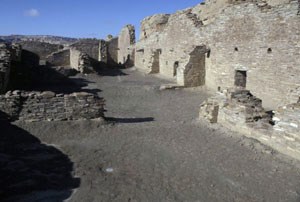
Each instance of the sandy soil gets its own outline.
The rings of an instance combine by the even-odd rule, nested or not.
[[[61,175],[73,175],[63,178],[51,177],[51,173],[56,172],[55,168],[44,170],[48,175],[47,179],[56,178],[56,184],[61,184],[59,189],[53,188],[51,179],[43,190],[35,188],[28,192],[20,192],[18,197],[12,193],[13,197],[6,200],[25,201],[62,201],[69,197],[68,201],[77,202],[99,202],[118,201],[122,202],[145,201],[155,202],[162,201],[185,201],[192,202],[196,201],[211,202],[217,201],[264,202],[274,202],[278,201],[295,202],[300,202],[300,167],[298,162],[292,160],[253,140],[227,130],[217,125],[211,126],[197,119],[200,103],[209,96],[203,88],[168,90],[159,90],[160,86],[170,82],[151,75],[145,75],[133,69],[127,69],[120,73],[108,74],[102,77],[94,75],[83,76],[88,82],[86,88],[92,91],[102,91],[97,93],[106,99],[106,114],[109,124],[94,120],[86,121],[30,123],[18,122],[11,126],[20,129],[47,144],[52,144],[56,154],[63,156],[58,167],[62,167],[62,162],[66,161],[69,167],[72,162],[73,169],[62,169]],[[42,163],[54,166],[58,163],[51,159]],[[69,192],[75,188],[73,194]]]

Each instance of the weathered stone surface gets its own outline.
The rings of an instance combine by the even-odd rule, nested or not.
[[[4,112],[10,119],[15,120],[33,121],[54,120],[70,120],[89,119],[100,118],[104,116],[104,100],[101,98],[89,93],[84,92],[80,92],[67,95],[57,94],[53,92],[49,91],[43,92],[26,92],[22,91],[14,92],[9,91],[6,95],[0,95],[0,111]],[[1,119],[6,117],[0,117]]]
[[[0,93],[3,93],[7,90],[9,81],[10,74],[11,68],[11,54],[9,50],[9,48],[6,44],[2,43],[0,43]]]
[[[87,54],[80,51],[76,49],[72,48],[70,50],[70,64],[71,68],[72,68],[82,73],[88,73],[93,71],[93,68],[91,64],[91,60],[89,56]]]
[[[19,41],[21,42],[17,42],[22,46],[23,49],[31,52],[37,54],[40,58],[40,60],[46,60],[47,56],[48,56],[55,52],[59,51],[64,48],[63,47],[62,45],[46,43],[47,42],[31,41]]]
[[[100,41],[97,39],[83,39],[71,45],[71,48],[74,48],[81,52],[86,54],[90,57],[97,61],[98,61],[99,57],[99,47]]]
[[[135,42],[135,29],[133,25],[126,25],[121,31],[119,35],[118,42],[118,48],[119,46],[118,55],[118,63],[124,64],[125,66],[130,67],[134,65],[134,63],[135,53],[134,55],[135,50],[134,46]]]
[[[290,138],[295,141],[297,140],[300,141],[300,103],[298,102],[299,103],[290,104],[279,108],[275,111],[274,112],[273,120],[275,125],[274,126],[274,130],[279,133],[282,133]]]
[[[70,49],[66,49],[64,50],[60,50],[56,52],[51,53],[51,54],[46,57],[46,61],[52,66],[62,66],[69,67],[70,65]]]
[[[159,57],[159,73],[172,79],[176,74],[178,85],[189,85],[191,76],[185,77],[185,71],[192,67],[199,70],[204,63],[205,73],[204,82],[195,83],[196,86],[204,83],[207,87],[215,90],[219,87],[226,89],[234,86],[236,70],[247,72],[247,88],[256,96],[260,97],[263,102],[263,106],[274,109],[282,105],[296,102],[299,96],[300,72],[300,61],[299,57],[300,47],[298,43],[300,39],[300,22],[298,13],[299,7],[298,1],[280,1],[276,0],[264,1],[236,1],[218,0],[216,1],[207,1],[192,8],[180,11],[170,15],[157,15],[145,18],[141,25],[141,40],[136,43],[135,66],[142,70],[148,71],[153,59],[152,55],[155,50],[160,49],[161,53]],[[197,46],[206,46],[207,52],[198,56],[198,63],[192,61],[190,55]],[[178,71],[175,72],[174,64],[178,64]],[[199,77],[192,73],[194,80]],[[156,24],[162,24],[161,27],[156,28]],[[146,29],[146,34],[142,32]]]

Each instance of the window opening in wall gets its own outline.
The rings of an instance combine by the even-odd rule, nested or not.
[[[177,60],[174,64],[173,69],[173,75],[174,77],[177,76],[177,71],[179,64],[179,63]]]
[[[236,51],[238,51],[238,48],[236,47],[233,49]]]
[[[268,48],[267,52],[270,53],[272,52],[272,49],[270,48]]]
[[[207,58],[209,58],[211,53],[211,51],[212,50],[208,49],[207,54]]]
[[[166,61],[166,65],[168,65],[168,61]]]
[[[235,72],[234,85],[237,87],[241,87],[245,88],[246,87],[247,77],[247,71],[243,70],[236,70]]]

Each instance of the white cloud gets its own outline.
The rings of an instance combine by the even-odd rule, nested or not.
[[[32,9],[26,10],[24,13],[25,16],[34,17],[38,17],[40,14],[38,10],[33,8]]]

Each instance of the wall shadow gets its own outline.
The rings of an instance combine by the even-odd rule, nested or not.
[[[14,89],[30,91],[52,91],[58,94],[61,93],[85,92],[94,93],[101,92],[101,89],[82,89],[86,86],[91,82],[81,78],[72,78],[69,76],[73,76],[79,73],[75,70],[70,68],[60,67],[52,67],[48,64],[44,65],[39,65],[39,55],[23,49],[21,62],[14,62],[12,68],[10,89]]]
[[[98,60],[91,59],[91,63],[95,72],[99,75],[102,76],[124,76],[129,75],[120,70],[124,67],[121,65],[114,65],[116,66],[105,64],[107,63],[96,61]]]
[[[137,123],[152,122],[154,121],[154,118],[153,117],[137,118],[119,118],[109,117],[105,117],[105,120],[109,122],[118,123]]]
[[[78,188],[80,184],[80,178],[75,178],[72,176],[73,166],[73,162],[68,157],[55,147],[43,144],[40,140],[28,132],[5,120],[0,122],[0,178],[0,201],[6,202],[11,201],[63,201],[71,196],[72,192],[72,189]],[[0,111],[0,115],[4,117],[4,113]]]

